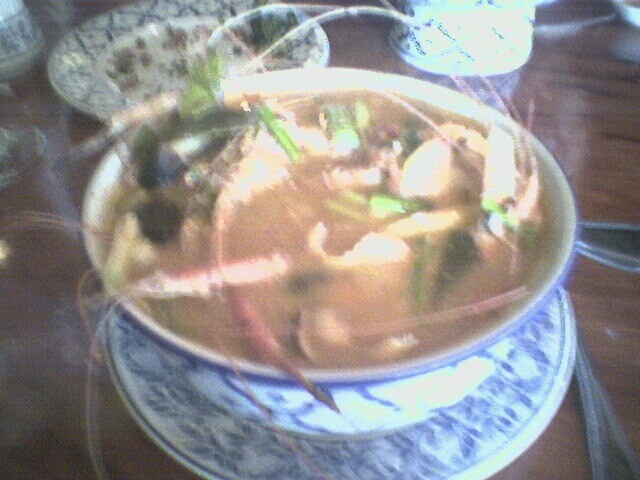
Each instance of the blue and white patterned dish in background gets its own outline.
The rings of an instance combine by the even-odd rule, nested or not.
[[[564,291],[558,290],[545,308],[506,338],[460,362],[456,366],[471,362],[484,365],[490,370],[479,384],[453,403],[434,409],[428,420],[406,429],[375,437],[321,439],[295,435],[288,437],[307,458],[293,453],[275,430],[231,416],[225,407],[212,400],[202,385],[206,366],[183,356],[179,356],[121,317],[111,316],[106,328],[105,343],[112,378],[132,415],[158,446],[189,468],[209,479],[260,480],[316,480],[323,477],[308,465],[308,459],[331,477],[343,480],[432,479],[484,479],[507,465],[531,445],[551,421],[566,393],[572,374],[575,355],[575,322],[570,303]]]
[[[400,11],[419,20],[423,26],[419,29],[398,23],[392,29],[389,36],[389,43],[402,59],[414,67],[437,74],[465,76],[476,75],[496,75],[514,71],[523,65],[531,54],[536,1],[530,0],[459,0],[454,2],[446,0],[391,0]]]
[[[38,61],[44,45],[44,39],[41,31],[30,12],[26,7],[22,0],[1,0],[0,5],[0,82],[15,80],[29,71]]]
[[[253,7],[255,0],[155,0],[137,3],[116,9],[91,19],[66,35],[55,48],[48,59],[48,76],[53,87],[63,99],[82,112],[103,120],[108,118],[116,111],[161,91],[179,88],[184,85],[188,67],[195,51],[201,49],[208,33],[232,17]],[[326,65],[329,60],[329,41],[323,29],[317,24],[309,33],[283,56],[268,59],[265,63],[269,69],[276,69]],[[227,41],[221,48],[220,54],[229,61],[239,55]],[[113,67],[117,62],[127,62],[126,75]],[[307,18],[296,9],[297,18]]]
[[[612,0],[612,4],[622,19],[626,22],[635,27],[640,27],[640,2],[637,0]]]

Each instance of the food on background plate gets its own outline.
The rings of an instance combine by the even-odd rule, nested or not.
[[[173,88],[182,87],[189,76],[192,65],[197,58],[197,54],[207,42],[214,30],[211,24],[213,20],[206,22],[190,19],[186,21],[157,25],[153,23],[143,28],[138,35],[126,39],[104,59],[104,70],[107,76],[121,92],[126,93],[129,97],[143,100],[149,98],[163,90],[162,86],[157,84],[157,77],[169,79]],[[262,12],[247,23],[231,29],[233,41],[220,42],[217,46],[219,53],[233,63],[229,68],[244,63],[247,59],[264,51],[272,44],[298,25],[298,18],[292,9],[284,13],[274,13]],[[311,41],[308,35],[296,43],[288,42],[274,52],[271,58],[265,60],[267,66],[273,68],[284,68],[294,61],[290,59],[292,49],[307,41]],[[266,1],[258,0],[254,3],[254,8],[267,5]],[[221,25],[225,22],[225,18],[219,18]]]

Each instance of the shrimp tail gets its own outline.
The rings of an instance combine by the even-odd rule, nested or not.
[[[240,294],[236,288],[228,287],[226,292],[230,307],[235,319],[242,325],[247,340],[252,350],[261,360],[281,369],[290,375],[318,401],[322,403],[335,412],[340,413],[339,408],[331,395],[306,377],[302,373],[287,357],[281,346],[268,328],[261,314],[244,298]]]

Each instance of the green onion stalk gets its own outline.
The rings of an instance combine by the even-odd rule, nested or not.
[[[283,120],[278,117],[276,113],[271,110],[266,104],[259,104],[256,108],[261,119],[269,132],[282,148],[293,163],[297,163],[300,159],[301,153],[299,149],[293,140],[285,125]]]

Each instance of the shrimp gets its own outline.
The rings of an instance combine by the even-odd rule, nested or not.
[[[176,272],[157,272],[134,283],[125,283],[127,265],[131,264],[133,255],[139,251],[140,245],[134,216],[126,216],[120,226],[122,238],[113,245],[105,264],[105,287],[111,296],[121,296],[132,299],[147,297],[163,299],[187,296],[209,297],[216,288],[223,291],[231,312],[251,350],[263,361],[280,369],[289,374],[305,388],[312,396],[339,414],[339,408],[331,396],[304,376],[288,357],[259,312],[238,292],[238,286],[271,279],[286,272],[290,264],[284,256],[277,254],[267,257],[226,264],[218,268],[209,266]]]
[[[387,233],[370,232],[361,238],[352,249],[339,256],[328,255],[323,247],[328,234],[326,226],[322,223],[317,223],[310,231],[307,237],[307,246],[309,250],[317,255],[334,268],[343,268],[350,269],[372,265],[383,266],[390,263],[404,260],[410,253],[409,247],[402,239]]]
[[[280,369],[289,374],[297,381],[317,400],[327,406],[336,413],[340,413],[338,406],[331,395],[309,380],[291,361],[287,356],[282,347],[269,329],[263,317],[235,287],[226,287],[225,292],[231,310],[235,319],[239,322],[240,326],[245,333],[245,337],[253,352],[263,361]]]
[[[166,299],[186,296],[208,298],[216,288],[221,288],[224,284],[236,286],[270,280],[282,275],[288,271],[289,263],[285,256],[276,253],[269,257],[263,257],[225,265],[223,268],[199,267],[175,273],[170,273],[159,271],[138,281],[126,288],[129,293],[135,297],[145,297],[159,299]]]
[[[502,129],[494,126],[489,132],[487,139],[488,147],[485,157],[484,167],[482,199],[491,201],[500,204],[507,200],[516,198],[517,176],[516,155],[514,139],[507,132]]]
[[[528,177],[526,184],[522,185],[522,193],[519,197],[514,208],[516,215],[520,222],[529,221],[535,224],[539,224],[541,219],[541,214],[538,200],[540,195],[540,186],[538,170],[534,157],[531,157],[531,173]]]

